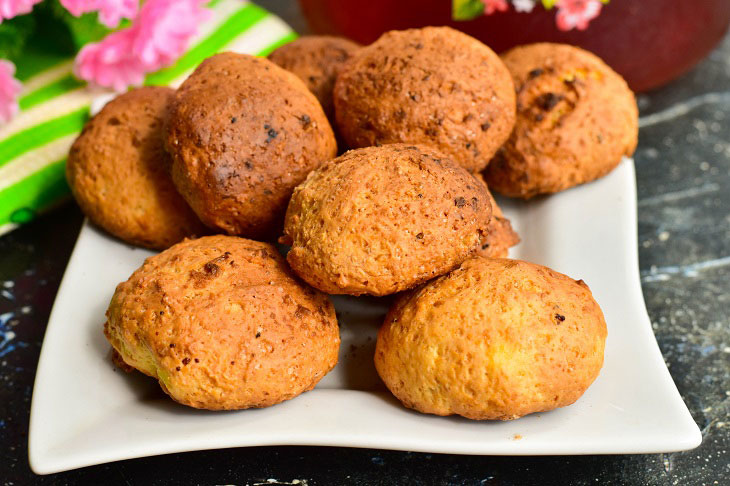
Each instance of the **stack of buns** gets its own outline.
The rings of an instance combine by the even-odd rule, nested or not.
[[[489,191],[525,199],[564,190],[606,175],[637,146],[636,100],[623,79],[593,54],[564,44],[533,44],[498,55],[479,41],[445,26],[389,32],[368,47],[332,37],[304,37],[280,48],[265,59],[234,53],[217,54],[203,62],[178,89],[143,87],[118,96],[91,119],[69,153],[67,174],[74,196],[91,221],[127,243],[161,250],[115,289],[104,328],[118,363],[152,376],[174,400],[193,407],[217,410],[270,406],[309,390],[336,365],[340,340],[337,319],[328,294],[384,296],[398,294],[380,330],[374,358],[376,369],[388,389],[406,406],[425,413],[505,420],[574,403],[597,377],[602,365],[607,323],[586,284],[536,264],[505,258],[519,238]],[[290,246],[284,258],[271,243]]]

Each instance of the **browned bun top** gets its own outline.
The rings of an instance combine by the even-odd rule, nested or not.
[[[273,51],[267,58],[274,63],[298,76],[318,99],[330,121],[334,122],[333,90],[336,77],[344,64],[361,45],[344,38],[328,36],[303,36]]]
[[[66,167],[66,175],[73,194],[81,209],[93,222],[121,239],[133,244],[156,249],[166,248],[187,236],[200,235],[206,231],[194,213],[176,190],[168,173],[170,161],[162,146],[162,124],[174,91],[165,87],[145,87],[132,90],[115,98],[87,123],[70,150]]]
[[[407,406],[422,412],[440,415],[458,414],[472,419],[507,420],[568,405],[576,401],[597,377],[602,366],[607,329],[602,312],[586,284],[542,266],[515,260],[474,257],[467,260],[457,269],[399,297],[390,310],[378,335],[375,356],[376,369],[391,392]]]
[[[297,280],[274,247],[268,244],[230,236],[219,235],[184,241],[147,260],[129,279],[118,286],[107,311],[106,336],[125,363],[159,380],[163,390],[180,403],[194,407],[218,410],[268,406],[293,397],[312,388],[338,361],[339,333],[334,308],[327,296]]]
[[[312,170],[337,154],[333,132],[317,100],[299,78],[265,59],[229,52],[216,55],[203,62],[178,90],[173,101],[165,141],[173,160],[172,175],[178,189],[205,223],[228,233],[260,238],[273,235],[280,229],[287,203],[293,189]]]
[[[386,32],[374,43],[357,51],[341,71],[336,82],[334,96],[338,129],[350,147],[359,147],[400,142],[432,145],[471,172],[483,169],[499,146],[507,139],[514,123],[515,113],[515,99],[514,88],[508,72],[496,54],[478,40],[447,27],[428,27],[421,29]]]
[[[539,194],[556,192],[600,177],[611,171],[624,155],[630,156],[636,148],[638,133],[638,111],[634,95],[622,77],[592,53],[570,45],[546,43],[539,43],[514,48],[502,55],[502,59],[512,75],[517,91],[517,120],[512,135],[487,169],[486,175],[490,188],[507,195],[528,198]]]
[[[284,241],[292,244],[287,260],[300,277],[319,289],[329,293],[385,295],[403,290],[448,271],[477,250],[490,220],[491,208],[486,188],[464,169],[429,147],[395,144],[352,150],[314,171],[294,192],[286,214]]]

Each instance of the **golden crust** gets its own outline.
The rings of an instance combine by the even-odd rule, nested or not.
[[[515,121],[515,92],[509,73],[493,51],[475,39],[448,27],[428,27],[421,29],[387,32],[374,43],[357,51],[341,71],[335,83],[334,99],[338,130],[352,148],[399,142],[432,145],[471,172],[484,168],[500,145],[508,138]]]
[[[488,225],[486,234],[483,239],[480,248],[477,252],[477,255],[495,258],[506,258],[509,252],[509,248],[516,245],[521,241],[519,236],[513,228],[509,219],[505,217],[501,209],[487,187],[487,191],[492,209],[492,216]],[[486,187],[486,183],[482,175],[478,173],[474,175],[476,179]]]
[[[362,47],[358,44],[345,38],[326,36],[303,36],[273,51],[267,58],[274,63],[298,76],[312,93],[316,96],[329,120],[334,123],[333,89],[336,77],[342,67],[355,51]]]
[[[70,149],[66,170],[67,181],[78,204],[91,221],[117,237],[132,244],[157,249],[164,249],[188,236],[205,234],[205,228],[184,200],[177,192],[168,173],[169,157],[162,148],[162,122],[174,90],[163,87],[145,87],[132,90],[115,98],[88,122]]]
[[[375,361],[377,371],[391,392],[406,406],[422,412],[443,415],[457,414],[471,419],[510,420],[529,414],[566,406],[576,401],[596,378],[602,366],[607,327],[602,312],[585,284],[542,266],[515,260],[472,257],[452,272],[399,297],[387,315],[377,339]]]
[[[485,185],[477,183],[472,175],[431,148],[396,144],[350,151],[311,173],[307,180],[295,189],[286,215],[283,241],[293,245],[286,258],[298,275],[315,287],[332,294],[358,294],[385,295],[404,290],[449,271],[478,249],[491,215],[491,208]]]
[[[502,55],[502,59],[512,75],[517,92],[517,119],[514,130],[508,141],[497,153],[485,173],[490,188],[508,196],[527,198],[540,194],[553,193],[602,177],[616,167],[624,155],[630,156],[636,148],[638,133],[638,111],[635,98],[625,81],[599,58],[589,52],[569,45],[539,43],[515,48]]]
[[[270,406],[309,390],[338,362],[339,332],[334,308],[327,296],[303,284],[295,278],[275,248],[268,244],[235,237],[219,235],[184,241],[147,260],[127,281],[119,284],[109,306],[104,332],[113,347],[127,364],[159,380],[160,386],[175,400],[191,407],[220,410]]]
[[[234,53],[221,53],[205,60],[181,86],[172,103],[165,144],[173,159],[172,174],[175,185],[204,223],[229,233],[258,238],[272,236],[279,232],[288,200],[294,187],[302,181],[310,171],[336,155],[336,144],[332,130],[317,100],[300,79],[265,59]]]

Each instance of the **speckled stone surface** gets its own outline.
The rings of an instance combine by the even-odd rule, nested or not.
[[[270,447],[198,452],[126,461],[41,477],[32,475],[27,462],[27,436],[30,400],[37,359],[51,306],[81,222],[81,214],[70,204],[0,239],[0,481],[4,484],[150,484],[324,485],[347,484],[380,485],[404,484],[423,485],[547,484],[730,485],[730,206],[730,35],[722,45],[692,72],[667,87],[640,98],[642,125],[636,159],[639,197],[639,241],[643,291],[657,339],[676,384],[703,433],[703,444],[691,452],[649,455],[558,457],[479,457],[336,448]],[[264,3],[299,28],[303,27],[292,1],[271,1]]]

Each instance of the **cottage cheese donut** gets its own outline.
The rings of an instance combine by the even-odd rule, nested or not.
[[[338,362],[339,332],[334,309],[327,296],[303,284],[293,276],[282,257],[271,245],[236,237],[219,235],[184,241],[147,260],[127,281],[119,284],[109,306],[104,332],[114,349],[125,363],[158,380],[163,390],[177,402],[196,408],[224,410],[269,406],[294,397],[312,388]]]
[[[162,148],[162,122],[174,91],[165,87],[145,87],[132,90],[115,98],[88,122],[70,150],[66,167],[67,181],[78,204],[91,221],[115,236],[129,243],[155,249],[164,249],[188,236],[204,234],[205,228],[184,200],[177,192],[168,173],[169,157]]]
[[[286,214],[283,242],[293,245],[286,258],[298,276],[317,288],[331,294],[360,294],[385,295],[401,291],[449,271],[478,249],[490,219],[491,209],[486,187],[465,170],[430,148],[395,144],[350,151],[311,173],[307,180],[295,189]]]
[[[478,171],[485,167],[495,152],[509,136],[515,121],[515,100],[514,87],[508,71],[495,53],[476,39],[446,26],[387,32],[374,43],[357,51],[341,71],[335,83],[334,99],[338,129],[351,148],[399,142],[431,145],[470,171]]]
[[[267,58],[279,66],[297,75],[317,98],[329,120],[334,123],[334,113],[333,92],[335,80],[341,68],[344,64],[361,45],[354,42],[340,37],[323,36],[303,36],[273,51]]]
[[[173,101],[165,141],[166,147],[173,157],[172,174],[175,185],[204,223],[225,232],[255,238],[272,236],[279,232],[288,200],[294,187],[302,181],[310,171],[336,155],[336,144],[332,130],[317,100],[300,79],[267,60],[234,53],[222,53],[205,60],[178,90]]]
[[[538,43],[515,48],[504,54],[502,58],[512,75],[517,91],[517,120],[512,135],[487,168],[485,175],[490,188],[502,194],[526,199],[539,194],[553,193],[602,177],[616,167],[624,155],[630,156],[636,148],[638,133],[638,110],[634,96],[625,81],[599,58],[580,48],[562,44]]]
[[[465,261],[458,269],[398,298],[387,315],[377,339],[375,357],[376,369],[390,391],[406,406],[424,413],[443,415],[457,414],[471,419],[486,420],[509,420],[571,404],[577,400],[597,377],[602,366],[606,331],[604,317],[586,284],[539,265],[514,260],[474,257]]]

